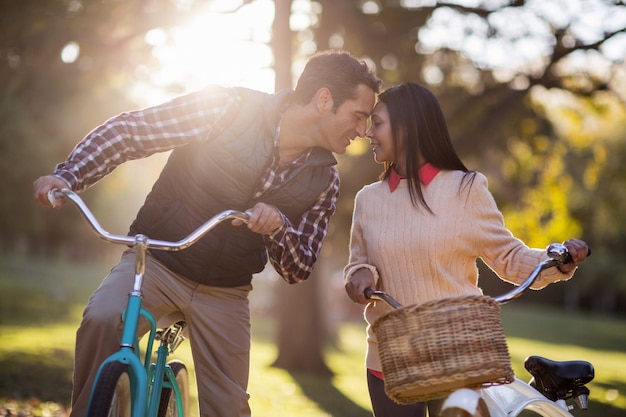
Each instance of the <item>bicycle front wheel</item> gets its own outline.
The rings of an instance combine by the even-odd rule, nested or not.
[[[163,388],[162,390],[158,412],[158,417],[183,417],[188,415],[189,399],[189,378],[187,369],[183,362],[175,360],[168,363],[175,377],[175,379],[181,394],[181,402],[183,410],[183,416],[178,415],[177,401],[174,390],[170,388]],[[167,375],[165,375],[165,381],[169,381]]]
[[[118,362],[108,362],[102,369],[98,380],[94,388],[89,408],[87,412],[87,417],[131,417],[131,398],[130,379],[128,371],[128,365]]]

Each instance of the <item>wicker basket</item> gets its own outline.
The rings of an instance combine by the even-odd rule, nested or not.
[[[378,341],[380,358],[385,379],[385,393],[396,403],[404,404],[444,397],[458,388],[475,388],[510,383],[514,378],[509,353],[500,319],[499,304],[487,296],[465,296],[432,301],[412,306],[405,306],[382,315],[372,327]]]

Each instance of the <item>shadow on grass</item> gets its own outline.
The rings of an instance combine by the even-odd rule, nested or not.
[[[323,376],[298,373],[289,373],[293,379],[300,387],[304,395],[319,406],[319,408],[332,417],[372,417],[371,411],[360,406],[347,397],[333,385],[331,376]],[[589,403],[588,410],[584,411],[575,408],[569,412],[575,417],[588,417],[592,416],[615,417],[624,417],[624,410],[599,401],[594,401],[592,391]],[[620,384],[616,387],[620,393],[624,387],[626,390],[626,384]],[[537,416],[537,414],[527,412],[522,416]]]
[[[588,349],[622,353],[626,344],[626,323],[622,318],[593,315],[587,313],[573,312],[527,303],[528,304],[505,306],[502,310],[502,321],[507,337],[515,337],[555,344],[569,344]]]
[[[29,400],[34,398],[44,401],[51,401],[66,405],[69,405],[72,385],[72,372],[73,360],[72,355],[65,351],[48,351],[37,353],[10,352],[0,354],[0,397],[22,400]]]
[[[347,397],[333,385],[332,376],[315,376],[307,374],[291,373],[291,377],[300,387],[305,396],[315,403],[330,416],[353,417],[372,417],[371,411],[365,409],[360,406]]]
[[[624,417],[624,409],[616,407],[613,407],[609,404],[590,400],[589,403],[588,410],[584,411],[577,409],[570,411],[571,414],[576,417],[589,417],[593,416],[612,417]]]
[[[610,403],[595,400],[599,394],[592,389],[590,394],[588,410],[585,412],[576,409],[572,414],[577,417],[589,417],[589,415],[607,417],[622,417],[626,415],[626,411],[622,408],[612,406]],[[608,392],[608,395],[614,395],[616,398],[619,394],[623,396],[626,391],[626,380],[613,380],[606,383],[594,383]]]

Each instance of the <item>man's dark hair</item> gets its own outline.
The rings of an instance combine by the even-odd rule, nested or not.
[[[345,101],[357,97],[357,88],[361,83],[372,89],[375,93],[379,93],[382,82],[365,62],[354,57],[350,53],[343,51],[324,51],[313,55],[308,61],[297,83],[293,99],[295,103],[303,105],[309,103],[313,96],[320,88],[325,87],[329,89],[332,95],[334,103],[333,112]]]

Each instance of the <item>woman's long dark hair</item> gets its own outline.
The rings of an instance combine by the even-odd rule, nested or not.
[[[425,200],[418,174],[420,166],[419,157],[420,152],[425,162],[443,170],[460,170],[466,173],[470,173],[454,149],[442,109],[436,96],[427,88],[417,83],[407,82],[390,88],[380,94],[378,100],[386,105],[388,110],[392,132],[393,141],[396,151],[401,148],[400,144],[405,144],[405,158],[406,173],[411,201],[416,207],[420,204],[433,213]],[[385,163],[383,172],[380,177],[381,181],[388,178],[394,163]],[[399,155],[395,155],[396,161]]]

